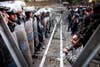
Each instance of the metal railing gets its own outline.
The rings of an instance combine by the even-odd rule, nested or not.
[[[60,23],[60,67],[63,67],[63,44],[62,31],[62,20]]]
[[[45,51],[43,57],[39,66],[39,67],[43,67],[47,54],[52,41],[54,35],[58,24],[60,22],[57,22],[54,27],[53,31],[50,38]]]
[[[72,66],[73,67],[87,67],[90,62],[92,59],[100,49],[100,25],[99,25],[96,30],[91,37],[84,48],[84,49],[79,57],[76,61]]]

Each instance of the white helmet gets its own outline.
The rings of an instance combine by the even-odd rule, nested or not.
[[[34,12],[35,11],[35,7],[33,6],[31,7],[24,7],[24,10],[27,12]]]
[[[26,3],[22,1],[14,1],[14,4],[18,5],[22,7],[25,7],[26,5]]]

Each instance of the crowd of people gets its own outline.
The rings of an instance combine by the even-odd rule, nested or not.
[[[50,23],[51,11],[54,9],[50,8],[41,8],[37,10],[34,6],[26,6],[24,2],[20,1],[13,1],[15,2],[0,3],[0,12],[3,17],[1,18],[4,18],[5,22],[5,23],[9,29],[14,38],[14,39],[17,44],[18,45],[16,45],[18,49],[20,49],[27,62],[30,67],[32,67],[33,62],[32,57],[34,57],[35,53],[36,55],[40,49],[44,49],[46,47],[45,42],[45,38],[49,36],[48,35],[50,32],[50,27],[51,27]]]
[[[75,62],[76,60],[79,56],[86,44],[92,35],[95,31],[98,26],[99,26],[100,18],[100,11],[99,7],[100,9],[100,4],[97,4],[93,2],[92,2],[87,5],[80,5],[72,7],[69,7],[67,12],[68,16],[67,18],[68,20],[68,32],[71,31],[72,38],[71,39],[71,45],[68,46],[63,50],[66,55],[67,58],[70,62],[71,63]]]
[[[16,2],[9,2],[5,4],[7,5],[0,4],[0,13],[3,17],[5,21],[5,23],[9,29],[9,30],[13,36],[15,41],[16,41],[17,45],[16,45],[18,49],[20,49],[22,53],[30,67],[32,67],[33,62],[32,57],[34,57],[34,55],[39,52],[41,48],[44,49],[46,47],[45,42],[45,38],[49,36],[48,35],[50,32],[51,25],[52,19],[52,13],[50,13],[54,10],[51,8],[47,8],[35,9],[35,7],[34,6],[26,7],[24,2],[21,2],[21,5],[19,2],[15,1]],[[68,48],[64,48],[64,52],[67,56],[70,51],[75,52],[73,53],[77,55],[74,55],[70,56],[67,58],[71,63],[75,62],[77,58],[81,52],[83,48],[86,44],[91,36],[95,31],[98,26],[99,26],[100,16],[100,12],[99,7],[100,9],[100,4],[96,4],[92,3],[91,6],[84,6],[72,7],[68,8],[68,18],[67,16],[68,22],[68,32],[71,31],[72,38],[71,42],[73,43],[69,46],[66,47]]]

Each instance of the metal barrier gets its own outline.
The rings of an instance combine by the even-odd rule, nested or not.
[[[45,51],[41,62],[39,66],[39,67],[43,67],[46,57],[48,51],[53,37],[58,23],[56,23],[54,27],[53,31],[49,40],[47,47]]]
[[[60,67],[63,67],[63,44],[62,31],[62,20],[60,23]]]
[[[83,52],[81,54],[74,64],[73,63],[72,67],[87,67],[89,63],[96,54],[100,49],[100,25],[99,25],[94,33],[89,40],[84,48]]]
[[[25,58],[26,62],[27,62],[29,67],[32,67],[33,63],[32,65],[33,62],[32,59],[31,55],[32,57],[30,50],[29,46],[30,46],[28,42],[27,37],[24,26],[24,23],[20,23],[22,24],[16,26],[15,28],[15,32],[16,34],[19,47],[22,53]]]

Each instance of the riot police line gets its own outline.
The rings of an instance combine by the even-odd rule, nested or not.
[[[99,24],[100,20],[100,12],[99,7],[100,9],[100,3],[96,3],[92,2],[90,3],[86,5],[84,5],[72,6],[68,7],[67,15],[68,14],[66,19],[68,20],[65,22],[68,22],[68,32],[71,32],[71,36],[72,36],[70,45],[66,45],[68,46],[63,49],[64,53],[64,58],[65,58],[72,64],[76,61],[79,56],[86,45],[86,44],[89,40],[93,33],[95,33],[96,28],[98,27],[100,23]],[[100,58],[100,53],[98,54],[97,54]],[[100,60],[96,59],[99,61],[100,61]]]
[[[43,49],[46,47],[45,42],[45,38],[49,36],[47,35],[50,34],[50,29],[51,25],[50,22],[50,18],[52,18],[52,15],[50,13],[53,9],[50,8],[50,10],[47,8],[42,8],[38,10],[36,10],[33,6],[27,7],[22,6],[24,5],[20,5],[13,3],[9,3],[5,5],[1,5],[0,8],[0,12],[1,12],[6,23],[10,31],[13,36],[13,37],[18,45],[16,45],[19,50],[21,50],[22,53],[29,66],[29,67],[33,67],[33,64],[34,60],[32,58],[34,55],[35,54],[42,48]]]

